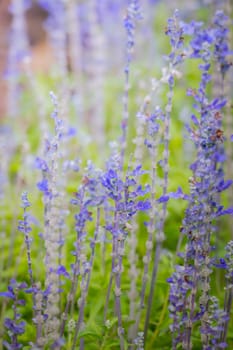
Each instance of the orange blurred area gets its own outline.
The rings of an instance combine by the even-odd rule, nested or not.
[[[50,47],[46,32],[43,26],[43,23],[47,17],[47,12],[37,4],[33,4],[26,12],[25,19],[27,34],[31,52],[30,69],[35,73],[39,73],[41,72],[46,73],[49,71],[53,57],[51,47]],[[7,65],[9,54],[10,36],[12,21],[12,16],[10,13],[9,8],[11,1],[9,0],[0,0],[0,98],[0,118],[3,118],[7,112],[7,83],[4,75],[7,69]]]

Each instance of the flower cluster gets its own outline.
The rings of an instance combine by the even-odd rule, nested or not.
[[[218,308],[214,300],[212,305],[215,311],[210,307],[211,300],[210,291],[210,280],[212,271],[211,244],[215,231],[214,223],[218,217],[227,214],[233,214],[233,208],[224,209],[219,200],[219,194],[232,184],[231,180],[224,181],[223,165],[225,158],[222,148],[224,137],[222,127],[222,110],[227,101],[222,98],[210,99],[207,94],[207,86],[211,80],[210,69],[213,57],[212,46],[217,47],[219,40],[218,31],[204,29],[200,23],[193,23],[189,26],[189,30],[185,29],[186,33],[193,34],[190,42],[192,58],[199,58],[203,61],[199,67],[202,73],[199,88],[195,90],[190,89],[187,95],[192,95],[195,100],[194,108],[201,117],[192,114],[193,128],[189,127],[190,136],[196,147],[196,160],[190,167],[193,173],[190,179],[190,192],[187,209],[181,230],[181,234],[186,235],[187,243],[184,259],[184,266],[177,267],[175,274],[169,280],[171,291],[170,290],[171,316],[173,320],[173,348],[175,349],[178,343],[182,343],[183,347],[187,349],[191,348],[192,331],[195,323],[200,321],[201,338],[204,350],[220,346],[224,347],[224,343],[220,343],[220,333],[224,318],[224,314],[218,313],[220,324],[219,328],[209,326],[212,317],[216,317]],[[184,275],[176,279],[178,273],[181,268],[185,271]],[[217,328],[218,339],[212,337],[216,332]],[[211,316],[214,311],[216,316]],[[180,299],[181,305],[176,298]]]
[[[7,291],[0,294],[13,305],[4,321],[4,348],[13,350],[28,347],[35,349],[88,349],[92,346],[103,349],[117,347],[121,350],[130,350],[169,347],[173,350],[180,349],[190,350],[199,346],[206,350],[224,349],[231,345],[227,337],[233,298],[233,242],[227,244],[225,258],[215,258],[220,254],[214,247],[219,218],[226,215],[233,215],[233,207],[223,207],[221,200],[222,193],[230,189],[233,183],[224,173],[224,163],[227,159],[225,149],[226,134],[223,117],[229,103],[223,89],[215,95],[213,91],[215,68],[224,85],[226,75],[230,67],[227,18],[222,11],[217,11],[209,28],[199,22],[183,23],[177,10],[168,21],[165,31],[171,48],[169,54],[165,56],[165,64],[160,79],[152,79],[152,87],[144,99],[136,115],[136,134],[133,153],[127,158],[128,146],[127,133],[129,113],[130,91],[129,77],[132,54],[135,44],[136,21],[142,18],[138,0],[122,0],[118,2],[88,0],[85,4],[64,0],[55,1],[37,0],[49,13],[47,28],[55,48],[58,67],[62,80],[58,90],[59,99],[54,93],[50,92],[53,108],[51,123],[54,127],[51,135],[48,122],[44,130],[44,153],[36,158],[35,165],[40,172],[41,178],[36,184],[43,197],[43,224],[41,238],[43,262],[36,272],[33,268],[35,264],[32,258],[37,247],[32,239],[36,231],[31,225],[33,218],[29,212],[34,209],[28,199],[27,191],[21,194],[22,217],[18,223],[19,239],[23,240],[26,248],[29,287],[25,284],[11,280]],[[125,82],[123,94],[123,104],[122,137],[119,144],[112,142],[110,156],[103,160],[101,169],[97,168],[94,161],[88,160],[83,168],[75,155],[75,162],[68,159],[75,154],[80,154],[83,146],[80,139],[69,148],[65,142],[76,133],[73,127],[67,130],[65,121],[72,109],[70,105],[70,90],[75,89],[74,98],[90,85],[94,92],[86,101],[86,108],[103,118],[103,71],[97,69],[95,63],[89,72],[78,64],[85,60],[78,51],[79,45],[85,46],[85,54],[90,53],[87,66],[93,61],[105,58],[105,42],[109,37],[102,30],[107,21],[104,7],[110,12],[120,8],[128,3],[124,25],[127,37],[126,45]],[[182,65],[187,59],[187,67],[197,62],[200,78],[199,87],[187,89],[187,101],[193,103],[193,112],[187,125],[188,137],[192,141],[195,159],[190,162],[189,194],[180,187],[174,192],[169,192],[177,178],[170,176],[171,151],[177,152],[171,141],[173,122],[176,116],[174,105],[175,88],[178,80],[182,75]],[[187,200],[177,248],[169,247],[177,239],[166,234],[175,216],[170,214],[170,199]],[[217,267],[225,273],[224,308],[212,292],[213,279]],[[83,16],[87,19],[83,43],[79,42],[83,28],[79,31],[77,20]],[[167,280],[171,291],[164,298],[164,281],[173,267],[175,272]],[[26,305],[25,318],[30,319],[30,339],[26,338],[27,324],[20,309]],[[26,304],[22,293],[31,293],[31,302]],[[14,1],[14,17],[18,17],[17,7],[24,3],[20,0],[19,5]],[[166,337],[169,325],[167,307],[170,315],[170,337]],[[67,69],[68,60],[72,61],[69,75]],[[84,152],[87,160],[89,150],[89,146]],[[18,187],[29,185],[26,180]],[[77,76],[80,84],[76,91]],[[75,50],[67,52],[73,44]],[[94,149],[94,154],[98,155],[98,149]],[[101,147],[101,156],[105,154]],[[81,61],[76,65],[76,58]],[[101,91],[94,91],[98,86]],[[74,107],[74,117],[77,111]]]
[[[27,194],[26,192],[23,192],[21,198],[22,202],[22,206],[24,210],[23,218],[24,219],[19,221],[18,230],[20,231],[24,234],[25,238],[25,243],[27,251],[28,270],[30,278],[31,287],[33,287],[34,282],[33,277],[32,270],[31,251],[31,239],[29,236],[29,234],[31,231],[32,230],[29,222],[29,215],[27,212],[27,207],[28,209],[31,205],[32,204],[28,201]]]
[[[21,298],[20,293],[26,289],[27,287],[26,283],[17,283],[15,279],[11,279],[7,292],[0,292],[0,296],[8,298],[13,302],[12,308],[13,310],[13,318],[6,317],[4,321],[4,326],[8,334],[9,340],[4,340],[3,343],[6,349],[16,350],[22,348],[22,344],[18,341],[18,336],[23,334],[25,331],[26,322],[22,321],[21,318],[22,316],[19,309],[25,305],[25,300]]]
[[[227,72],[231,66],[232,64],[229,60],[229,55],[233,55],[229,48],[228,40],[229,30],[227,26],[228,17],[225,15],[223,11],[219,10],[220,11],[217,11],[213,20],[215,40],[214,49],[214,56],[216,60],[219,65],[220,71],[224,79],[224,77]]]
[[[135,21],[138,20],[142,19],[141,9],[140,8],[138,0],[131,0],[127,9],[127,14],[124,20],[124,24],[127,34],[127,48],[130,53],[135,43],[134,39]]]
[[[46,253],[45,257],[46,275],[45,287],[47,291],[46,300],[46,305],[45,314],[48,315],[46,320],[45,327],[46,341],[51,341],[55,342],[60,341],[59,331],[60,321],[58,317],[59,311],[60,276],[65,274],[61,270],[61,249],[64,243],[63,235],[64,231],[64,224],[66,213],[62,200],[63,186],[63,179],[58,177],[58,171],[62,171],[62,149],[61,144],[65,133],[64,128],[64,122],[59,118],[58,101],[56,96],[52,91],[50,95],[54,106],[54,110],[51,116],[54,121],[55,131],[55,135],[45,140],[45,150],[44,159],[38,157],[36,160],[36,165],[42,172],[43,178],[37,185],[39,190],[44,194],[44,220],[45,224],[43,238],[44,238]]]

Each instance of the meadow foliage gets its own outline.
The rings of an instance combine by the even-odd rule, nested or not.
[[[163,349],[208,350],[231,349],[233,345],[233,252],[232,229],[233,204],[232,181],[232,77],[232,10],[228,1],[222,2],[222,8],[211,2],[211,12],[198,8],[198,1],[191,1],[193,8],[173,11],[157,1],[122,0],[118,1],[37,0],[49,15],[44,23],[54,59],[48,73],[33,71],[24,15],[32,3],[21,0],[13,0],[11,4],[12,24],[8,64],[5,78],[8,86],[8,114],[1,120],[0,139],[1,148],[0,185],[1,204],[0,311],[0,349],[72,349],[121,349],[138,350]]]

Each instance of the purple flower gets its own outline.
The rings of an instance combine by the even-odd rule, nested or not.
[[[138,20],[142,19],[141,11],[140,8],[138,0],[130,0],[129,5],[127,9],[127,14],[124,20],[124,26],[126,30],[127,34],[127,49],[130,50],[131,50],[134,45],[134,37],[135,21]]]
[[[220,192],[221,192],[227,189],[232,185],[233,181],[233,180],[226,180],[228,181],[221,180],[219,184],[217,186],[217,191]]]
[[[224,209],[220,202],[219,193],[230,187],[233,181],[229,180],[225,181],[221,162],[225,160],[222,146],[223,136],[220,114],[221,110],[226,104],[226,100],[222,98],[209,99],[207,87],[212,77],[209,73],[214,54],[213,50],[219,40],[215,30],[211,28],[205,29],[202,25],[192,22],[189,29],[185,29],[192,37],[190,43],[192,53],[190,57],[194,59],[198,58],[203,61],[199,66],[201,73],[201,81],[197,90],[190,89],[187,93],[195,99],[194,107],[197,111],[191,118],[193,125],[188,128],[192,140],[196,148],[196,159],[190,167],[193,173],[189,180],[190,188],[190,195],[186,197],[188,204],[182,226],[182,234],[186,235],[187,242],[184,256],[183,266],[176,267],[175,278],[169,279],[170,287],[170,313],[173,320],[173,347],[180,343],[186,348],[190,348],[192,334],[187,329],[186,324],[189,324],[192,330],[198,320],[201,325],[200,332],[205,335],[202,345],[207,349],[210,344],[219,344],[221,324],[225,316],[223,311],[218,308],[217,301],[210,294],[210,279],[212,271],[211,248],[211,237],[215,231],[213,219],[226,214],[233,215],[233,208]],[[222,259],[217,266],[226,269],[226,262]],[[207,311],[209,318],[208,324],[203,318]],[[179,188],[175,196],[182,196],[182,190]],[[182,278],[178,278],[182,270],[186,271]],[[187,302],[192,294],[192,303]],[[191,268],[189,274],[186,268]],[[184,310],[183,305],[186,305]]]
[[[63,265],[60,265],[57,270],[57,274],[60,275],[64,276],[65,277],[70,278],[70,276],[66,269]]]
[[[36,157],[35,161],[35,165],[37,169],[39,169],[45,172],[48,172],[49,170],[49,168],[46,162],[46,161],[39,157]]]
[[[28,218],[28,214],[24,214],[24,220],[19,220],[18,223],[18,229],[19,231],[25,233],[23,234],[27,234],[32,231],[31,227],[29,226],[27,218]]]
[[[0,296],[5,297],[12,299],[16,298],[15,297],[15,296],[12,292],[8,291],[9,292],[0,292]]]
[[[181,199],[188,200],[189,198],[189,196],[183,193],[182,189],[180,188],[182,187],[178,187],[177,191],[175,192],[173,192],[169,193],[169,198]]]
[[[233,215],[233,207],[228,208],[223,210],[223,207],[220,207],[215,214],[217,216],[215,217],[226,215]]]
[[[150,209],[151,208],[151,204],[149,200],[144,200],[146,201],[139,201],[137,204],[137,210],[144,211],[146,211]]]
[[[39,182],[37,184],[38,189],[42,192],[43,192],[45,196],[51,196],[51,191],[50,193],[48,181],[45,177],[44,179],[43,179]]]
[[[232,56],[232,52],[229,51],[228,43],[228,36],[229,30],[226,26],[229,17],[225,16],[225,15],[223,11],[219,10],[220,11],[217,11],[213,20],[214,28],[215,39],[214,54],[215,57],[220,66],[220,69],[223,76],[225,76],[226,73],[229,69],[232,64],[228,61],[228,57],[230,53]]]
[[[17,322],[8,318],[5,318],[4,322],[4,326],[10,331],[14,334],[23,334],[25,331],[25,322],[21,321],[22,322]]]
[[[76,128],[72,127],[69,127],[67,131],[66,136],[71,137],[72,137],[76,136],[77,132]]]
[[[192,115],[191,118],[194,124],[198,126],[199,125],[199,121],[195,115]]]
[[[121,199],[121,193],[123,189],[123,183],[121,179],[120,180],[116,171],[112,169],[110,169],[104,174],[103,175],[101,181],[103,186],[107,189],[107,192],[110,197],[115,200],[116,199]]]
[[[176,48],[176,49],[182,46],[183,44],[183,29],[179,22],[179,14],[178,10],[176,10],[173,17],[168,19],[167,23],[166,34],[170,39],[170,44],[172,48]]]
[[[169,195],[164,195],[160,197],[157,201],[159,203],[163,203],[168,201],[169,199]]]
[[[22,206],[25,210],[26,208],[31,206],[31,204],[28,200],[27,196],[27,192],[23,192],[21,196],[22,204]]]
[[[142,169],[142,165],[138,165],[132,172],[131,171],[129,175],[132,176],[139,176],[144,174],[147,173],[146,171]]]
[[[19,292],[25,290],[26,287],[27,289],[27,284],[23,282],[21,283],[17,283],[15,279],[11,279],[10,283],[8,287],[8,292],[1,292],[0,295],[1,296],[9,298],[12,300],[13,318],[14,319],[11,319],[7,317],[4,319],[4,326],[7,331],[6,330],[7,335],[10,339],[10,341],[5,341],[4,344],[5,345],[7,349],[11,349],[13,350],[22,348],[22,344],[18,341],[18,335],[20,335],[24,333],[26,324],[24,321],[20,321],[21,315],[19,311],[20,306],[25,306],[25,300],[21,299],[18,298]]]
[[[225,260],[226,259],[220,258],[219,261],[219,263],[214,263],[214,266],[218,268],[225,269],[227,269],[227,264]]]

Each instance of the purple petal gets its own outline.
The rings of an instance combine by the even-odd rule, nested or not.
[[[10,292],[0,292],[0,296],[4,297],[8,297],[9,298],[14,299],[14,294]]]
[[[137,209],[140,210],[145,211],[151,208],[151,205],[149,201],[139,201],[137,205]]]
[[[163,203],[168,201],[170,197],[168,196],[170,195],[164,195],[160,197],[157,201],[159,203]]]

